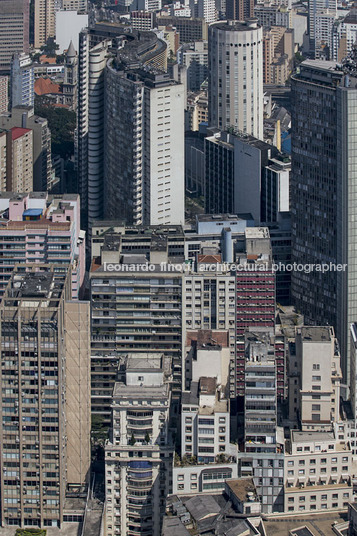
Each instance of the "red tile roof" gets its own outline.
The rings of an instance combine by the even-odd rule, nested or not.
[[[34,88],[35,94],[39,96],[49,94],[58,94],[62,93],[60,85],[53,82],[52,81],[51,79],[47,78],[40,77],[35,81]]]
[[[19,138],[25,134],[31,131],[31,129],[16,127],[11,128],[12,140],[15,140]]]

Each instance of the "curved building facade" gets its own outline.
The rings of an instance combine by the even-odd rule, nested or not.
[[[233,127],[237,130],[248,133],[259,139],[263,139],[263,30],[257,23],[256,19],[249,19],[245,22],[231,21],[215,23],[209,26],[208,35],[209,81],[209,125],[224,130]]]

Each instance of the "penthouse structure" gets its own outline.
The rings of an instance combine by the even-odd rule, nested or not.
[[[7,192],[0,194],[0,299],[4,293],[16,263],[52,263],[66,267],[71,266],[72,299],[77,299],[81,294],[85,271],[85,234],[80,228],[80,208],[79,196],[75,194],[65,194],[59,197],[53,197],[45,193],[12,194]]]
[[[0,378],[3,389],[0,405],[0,435],[2,447],[0,460],[1,508],[1,526],[42,527],[61,527],[65,520],[66,492],[71,485],[80,486],[88,482],[90,465],[90,435],[89,380],[90,371],[89,348],[89,303],[71,301],[71,285],[68,267],[38,264],[22,265],[16,267],[11,277],[0,305],[1,359]]]
[[[112,406],[112,435],[105,449],[106,489],[106,535],[114,536],[118,534],[132,536],[139,534],[147,536],[160,536],[163,516],[165,512],[166,497],[172,490],[173,445],[169,435],[169,423],[171,396],[170,384],[171,364],[161,353],[146,352],[123,357],[119,366],[119,381],[115,383]]]

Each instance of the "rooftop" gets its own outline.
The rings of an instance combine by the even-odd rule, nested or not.
[[[14,127],[10,129],[11,131],[12,139],[13,141],[21,137],[30,132],[31,132],[31,129],[16,127]]]
[[[251,31],[261,27],[258,24],[258,19],[252,18],[245,21],[227,21],[216,23],[210,24],[210,28],[226,31]]]
[[[292,441],[297,443],[302,442],[319,442],[317,441],[326,442],[330,441],[334,442],[335,440],[334,434],[331,432],[323,432],[315,431],[311,432],[305,431],[297,431],[293,430],[291,433]]]
[[[252,478],[241,478],[239,479],[226,480],[226,485],[230,490],[241,502],[245,502],[252,496],[256,501],[256,489]],[[252,494],[254,495],[247,495]]]
[[[147,371],[151,372],[154,370],[158,371],[162,370],[162,363],[163,357],[161,353],[143,353],[141,354],[132,354],[128,357],[126,369],[128,372],[135,371],[142,372]]]
[[[302,327],[300,330],[301,336],[303,341],[310,342],[322,342],[331,341],[333,335],[332,332],[332,328],[328,326],[324,327]]]

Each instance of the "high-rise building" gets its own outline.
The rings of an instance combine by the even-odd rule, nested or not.
[[[72,298],[77,299],[82,295],[85,272],[85,233],[80,228],[80,203],[78,194],[66,194],[62,196],[52,197],[45,193],[17,194],[7,192],[0,194],[1,225],[0,230],[1,243],[0,248],[2,260],[0,267],[0,299],[3,294],[14,267],[16,263],[31,263],[35,262],[71,265]],[[0,148],[2,138],[0,136]]]
[[[55,0],[34,0],[34,44],[35,48],[40,48],[46,44],[48,39],[55,37]]]
[[[195,43],[185,44],[180,47],[177,52],[177,60],[180,65],[186,66],[187,70],[187,91],[199,91],[203,82],[208,78],[208,46],[207,42],[200,41]]]
[[[71,302],[70,277],[66,267],[62,266],[56,272],[54,266],[38,264],[30,266],[18,265],[11,278],[0,306],[1,358],[0,380],[3,390],[0,402],[0,433],[2,448],[0,460],[2,526],[17,525],[24,527],[62,527],[64,515],[64,506],[67,488],[71,483],[79,486],[88,482],[90,465],[90,416],[89,395],[90,373],[89,344],[89,302]]]
[[[215,462],[217,457],[221,454],[228,454],[230,438],[229,433],[229,424],[230,420],[229,409],[229,399],[225,399],[217,385],[217,379],[213,377],[201,377],[198,382],[191,382],[189,391],[183,391],[181,403],[181,456],[196,457],[198,462],[206,464]]]
[[[197,18],[201,18],[205,20],[207,24],[209,24],[217,20],[217,13],[215,0],[189,0],[189,4],[191,11],[192,16]]]
[[[225,130],[232,127],[240,131],[254,136],[259,139],[263,139],[263,31],[254,18],[244,22],[230,21],[210,24],[208,34],[209,72],[208,84],[209,106],[209,126]]]
[[[29,106],[19,106],[11,109],[11,112],[0,115],[0,128],[6,129],[10,129],[14,127],[18,127],[31,129],[33,134],[33,186],[32,190],[37,191],[50,191],[53,183],[53,176],[51,160],[51,134],[48,125],[47,119],[42,118],[34,114],[34,108]]]
[[[8,111],[9,98],[8,99],[9,85],[9,77],[7,76],[0,76],[0,113],[3,113]]]
[[[271,158],[278,155],[278,150],[272,145],[237,131],[229,133],[211,130],[212,135],[205,138],[205,208],[207,214],[218,214],[222,213],[235,214],[250,213],[258,225],[267,215],[267,208],[276,202],[277,198],[272,199],[273,193],[265,179],[267,171],[265,167],[273,165]],[[281,200],[280,209],[289,210],[287,201],[289,197],[289,181],[279,181],[280,189],[278,196]],[[269,214],[276,222],[278,208],[275,204],[275,210]]]
[[[318,27],[322,22],[317,20],[317,16],[322,14],[327,13],[336,17],[337,15],[337,0],[309,0],[308,5],[308,32],[310,40],[310,47],[313,52],[315,51],[315,41],[318,30],[319,31]]]
[[[62,0],[61,3],[62,4],[61,9],[65,11],[76,11],[80,13],[84,13],[87,12],[88,2],[87,0]]]
[[[335,21],[332,32],[332,50],[330,55],[330,59],[340,62],[350,53],[357,39],[357,9],[353,8],[344,19],[339,18]]]
[[[31,129],[17,127],[13,127],[7,133],[7,177],[6,190],[10,192],[29,192],[33,191],[33,133]]]
[[[31,57],[27,54],[15,54],[11,62],[10,94],[10,104],[11,108],[18,106],[34,106],[34,69]]]
[[[254,16],[254,0],[226,0],[226,15],[227,19],[235,21],[243,21]]]
[[[119,378],[114,387],[112,407],[112,435],[105,448],[106,490],[106,535],[111,536],[134,536],[138,534],[150,536],[160,536],[166,498],[172,489],[173,447],[170,440],[168,425],[169,425],[171,396],[170,379],[170,360],[160,353],[149,353],[143,354],[132,354],[121,359],[119,367]]]
[[[139,102],[133,103],[131,109],[125,104],[125,110],[115,104],[117,83],[120,76],[112,64],[117,47],[127,44],[120,50],[124,57],[138,54],[135,61],[137,67],[146,65],[166,69],[167,45],[153,33],[133,31],[129,39],[124,27],[96,24],[93,29],[81,32],[79,45],[78,82],[78,100],[77,159],[79,188],[84,216],[89,228],[98,219],[103,218],[103,202],[104,145],[106,136],[104,124],[113,129],[117,119],[115,110],[120,114],[134,114]],[[107,146],[111,153],[106,156],[109,166],[108,172],[112,173],[114,168],[118,176],[119,167],[113,163],[113,154],[118,148],[110,145],[110,140],[106,140]],[[115,108],[108,109],[108,117],[106,117],[104,108],[105,94]],[[148,118],[139,113],[136,118],[137,127]],[[146,114],[150,113],[151,102],[146,91]],[[130,129],[132,140],[139,142],[138,133]],[[136,148],[144,152],[144,143]],[[153,165],[159,165],[159,160],[154,158]],[[149,144],[147,155],[149,155],[153,144]],[[134,171],[138,173],[142,171],[138,165]],[[125,187],[133,189],[133,181]],[[124,172],[130,174],[128,169],[120,168]],[[133,169],[135,158],[130,165]],[[127,118],[131,127],[133,122]],[[130,88],[130,76],[127,83]],[[131,207],[126,207],[129,213]],[[154,129],[154,122],[150,126]],[[137,197],[141,193],[136,191]],[[157,92],[153,90],[152,96]]]
[[[290,364],[289,369],[290,373],[289,398],[290,414],[300,421],[302,430],[330,431],[332,422],[340,422],[340,383],[342,376],[340,365],[340,354],[337,340],[334,335],[333,327],[305,327],[296,329],[294,358],[290,357]],[[298,389],[298,393],[294,393],[294,389]],[[294,379],[299,379],[296,385]]]
[[[173,16],[168,16],[157,16],[157,22],[158,26],[172,26],[176,28],[179,34],[180,43],[189,43],[203,40],[207,40],[207,25],[206,21],[202,18],[187,17]]]
[[[0,0],[0,72],[10,73],[10,65],[13,55],[17,53],[28,53],[29,49],[29,0]]]
[[[292,76],[292,172],[291,176],[292,238],[292,262],[319,266],[307,274],[295,270],[292,274],[292,297],[297,308],[305,317],[306,324],[333,326],[340,345],[344,380],[349,381],[349,326],[357,317],[357,303],[355,299],[357,257],[353,245],[356,235],[354,194],[357,175],[354,160],[356,141],[354,134],[356,127],[351,119],[355,113],[357,100],[356,78],[337,68],[334,62],[310,61],[302,62],[299,74]],[[320,265],[325,265],[325,272],[321,270]]]
[[[104,217],[108,219],[123,219],[130,224],[146,224],[151,225],[184,223],[184,86],[175,82],[166,74],[156,74],[149,71],[129,69],[114,60],[110,60],[105,71],[104,152]]]
[[[7,176],[7,134],[5,130],[0,133],[0,192],[6,192]]]

